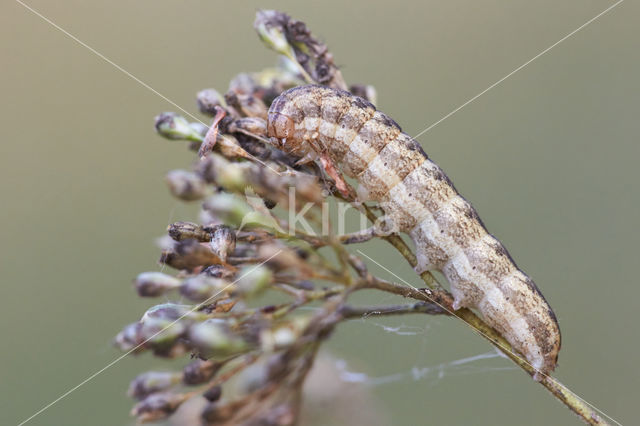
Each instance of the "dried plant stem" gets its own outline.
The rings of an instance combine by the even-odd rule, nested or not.
[[[426,302],[418,302],[407,305],[396,305],[374,306],[367,306],[355,307],[347,305],[343,306],[339,311],[339,312],[343,318],[357,318],[362,319],[371,316],[382,316],[401,315],[415,313],[434,315],[447,314],[447,312],[434,303]]]
[[[461,319],[481,336],[485,338],[528,374],[533,377],[537,372],[524,358],[513,351],[510,344],[497,332],[469,309],[464,308],[454,311],[451,305],[452,297],[431,273],[427,271],[419,275],[431,291],[425,291],[377,279],[370,280],[367,287],[381,290],[429,302],[434,302],[443,307],[451,314]],[[585,401],[550,375],[544,375],[539,383],[548,390],[561,402],[588,424],[597,425],[605,425],[609,424]],[[412,267],[416,267],[416,258],[408,245],[398,235],[390,235],[383,238],[391,244],[407,261]],[[367,215],[370,220],[375,221],[376,216],[370,209],[365,207]]]

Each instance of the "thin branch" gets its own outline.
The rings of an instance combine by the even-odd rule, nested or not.
[[[448,315],[448,312],[436,304],[428,302],[419,302],[407,305],[395,305],[373,306],[365,306],[357,307],[346,305],[342,306],[338,312],[343,318],[348,319],[361,318],[371,316],[386,316],[401,315],[415,313],[434,315]]]

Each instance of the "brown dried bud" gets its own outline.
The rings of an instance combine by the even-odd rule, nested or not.
[[[144,398],[153,393],[167,390],[172,386],[180,382],[182,378],[182,373],[172,372],[149,371],[139,375],[131,382],[128,391],[128,396],[139,400]]]
[[[202,226],[191,222],[177,222],[168,226],[167,230],[170,237],[176,241],[181,241],[189,239],[194,239],[203,242],[208,242],[211,238],[210,234],[204,230]]]
[[[184,367],[182,375],[184,384],[192,386],[205,383],[212,379],[222,366],[222,364],[213,361],[196,359]]]
[[[371,85],[358,84],[354,84],[349,87],[349,91],[353,94],[357,96],[361,97],[369,101],[375,105],[377,102],[377,93],[375,88]]]
[[[203,397],[209,401],[210,402],[215,402],[219,400],[221,396],[222,392],[222,387],[219,385],[214,385],[208,389],[203,393]]]
[[[250,94],[246,94],[233,92],[228,92],[225,96],[226,102],[245,117],[257,117],[266,120],[268,108],[261,99]]]
[[[156,393],[150,395],[146,398],[134,406],[131,412],[131,415],[137,417],[139,421],[143,423],[157,421],[166,418],[175,412],[180,405],[186,400],[188,399],[188,395],[167,393]]]
[[[159,261],[172,267],[179,270],[186,270],[191,271],[197,268],[223,263],[210,249],[207,244],[202,244],[193,239],[186,240],[177,242],[172,248],[163,250]]]
[[[202,199],[207,193],[207,188],[205,183],[197,174],[182,170],[173,170],[168,173],[166,177],[167,183],[172,194],[176,197],[186,201],[192,201]]]
[[[226,103],[223,96],[214,89],[205,89],[197,93],[197,102],[199,110],[205,115],[214,116],[216,113],[215,106],[226,107]]]
[[[242,131],[253,134],[262,136],[266,136],[266,122],[264,119],[257,117],[245,117],[236,120],[230,123],[228,130],[233,133],[235,132]]]
[[[240,144],[236,138],[230,135],[225,134],[223,135],[218,135],[215,146],[217,151],[221,153],[224,157],[232,158],[241,157],[239,158],[254,159]]]
[[[229,92],[240,94],[252,94],[256,88],[256,83],[254,79],[250,74],[244,73],[240,73],[233,78],[230,82],[229,87]]]

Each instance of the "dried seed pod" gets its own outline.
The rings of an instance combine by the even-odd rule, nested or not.
[[[167,229],[169,237],[176,241],[181,241],[189,239],[194,239],[201,242],[209,242],[211,237],[209,233],[205,231],[201,225],[189,222],[176,222],[169,225]]]
[[[197,174],[181,170],[173,170],[168,173],[166,177],[167,183],[172,194],[176,197],[185,201],[192,201],[202,199],[207,193],[207,188],[205,183]]]
[[[267,107],[261,99],[250,94],[232,92],[228,92],[225,96],[225,100],[228,104],[245,117],[257,117],[266,120],[267,118]]]
[[[157,297],[171,290],[179,287],[181,283],[180,280],[170,275],[159,272],[145,272],[138,275],[134,281],[134,285],[138,293],[142,297]]]
[[[242,158],[251,159],[253,158],[240,144],[236,138],[230,135],[222,134],[224,135],[218,135],[217,141],[215,146],[217,151],[226,157],[230,158],[234,158],[238,157]]]
[[[217,225],[211,232],[211,237],[210,246],[212,250],[222,261],[226,263],[227,257],[234,252],[236,245],[236,234],[232,229],[224,225]]]
[[[238,132],[245,132],[261,136],[266,136],[266,122],[264,119],[257,117],[245,117],[235,120],[229,124],[228,131],[233,133]]]
[[[174,372],[149,371],[138,375],[130,384],[128,391],[128,396],[139,400],[144,398],[153,393],[165,391],[182,380],[182,373]]]

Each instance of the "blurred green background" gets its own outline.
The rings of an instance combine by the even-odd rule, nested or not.
[[[162,178],[169,169],[187,167],[194,158],[181,143],[170,143],[153,134],[153,116],[173,107],[12,0],[0,5],[1,112],[0,191],[2,301],[0,305],[0,424],[17,424],[120,355],[110,344],[112,337],[154,302],[136,297],[129,282],[139,271],[159,269],[154,241],[171,221],[193,219],[194,209],[171,199]],[[637,306],[640,293],[637,278],[640,202],[638,156],[640,73],[638,5],[628,0],[419,138],[425,149],[448,173],[460,191],[475,205],[490,230],[504,242],[520,266],[534,278],[557,313],[564,336],[557,378],[622,423],[636,423],[639,388]],[[418,133],[614,3],[606,1],[383,1],[259,2],[114,0],[106,2],[30,0],[31,6],[183,107],[195,112],[195,92],[208,86],[225,92],[229,79],[241,71],[254,71],[274,63],[276,55],[262,47],[251,26],[258,7],[281,9],[304,21],[329,45],[348,82],[366,82],[378,88],[379,107],[397,120],[410,135]],[[474,372],[412,379],[411,368],[431,366],[490,351],[490,346],[456,320],[415,316],[352,322],[340,328],[328,345],[334,354],[345,359],[350,369],[376,377],[402,372],[407,378],[369,388],[378,408],[392,424],[578,424],[578,420],[520,370],[489,370],[510,365],[506,359],[478,361]],[[31,425],[128,425],[131,401],[124,395],[130,379],[145,369],[164,368],[166,362],[146,356],[122,360],[31,421]],[[420,283],[402,260],[384,245],[360,247],[415,285]],[[406,336],[389,333],[377,325],[419,327],[416,335]],[[389,304],[394,299],[380,294],[369,301]]]

